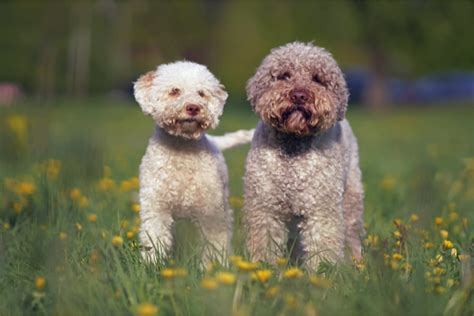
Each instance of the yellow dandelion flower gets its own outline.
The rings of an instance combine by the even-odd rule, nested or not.
[[[361,260],[362,261],[357,261],[355,266],[358,271],[364,271],[366,267],[365,263]]]
[[[366,239],[365,242],[367,246],[377,247],[379,241],[379,237],[376,235],[369,234]]]
[[[132,211],[136,213],[139,213],[141,208],[140,209],[140,204],[136,203],[133,203],[131,207]]]
[[[451,222],[454,222],[459,219],[459,214],[457,212],[453,211],[451,213],[450,211],[449,218]]]
[[[283,277],[287,279],[299,278],[303,276],[304,275],[303,271],[296,267],[293,267],[288,269],[283,272]]]
[[[20,144],[22,148],[27,146],[28,134],[28,121],[27,117],[20,115],[12,115],[7,117],[6,122],[8,124],[6,124],[9,129],[16,137],[17,142]]]
[[[412,215],[411,213],[410,220],[411,222],[415,222],[419,220],[419,216],[417,214],[413,213]]]
[[[452,242],[448,240],[444,240],[442,244],[443,248],[446,249],[452,249],[454,246]]]
[[[395,226],[399,227],[401,224],[401,220],[399,219],[395,219],[393,222]]]
[[[134,236],[134,232],[132,231],[128,231],[126,234],[126,235],[128,239],[132,239]]]
[[[229,199],[229,203],[233,208],[237,208],[238,209],[242,208],[243,204],[243,198],[239,196],[231,196]]]
[[[102,191],[107,191],[111,190],[115,188],[115,181],[112,179],[107,177],[103,177],[105,178],[100,179],[98,185],[98,189]]]
[[[436,225],[438,226],[443,224],[443,220],[442,217],[435,217],[435,225]]]
[[[41,276],[37,276],[35,279],[35,286],[37,290],[42,290],[44,289],[46,284],[46,280],[45,278]]]
[[[135,177],[130,178],[129,180],[131,184],[131,188],[135,190],[139,189],[139,181],[138,177],[135,176]]]
[[[398,270],[399,268],[399,263],[397,261],[393,260],[390,262],[390,266],[392,270]]]
[[[59,235],[59,239],[63,241],[63,240],[67,239],[67,234],[64,232],[60,232]]]
[[[398,247],[402,246],[401,245],[401,241],[400,240],[396,240],[395,242],[395,246]]]
[[[449,277],[446,281],[446,286],[450,288],[454,286],[456,282],[454,282],[456,281],[450,278]]]
[[[184,277],[187,275],[187,271],[185,269],[181,268],[164,268],[164,269],[160,271],[160,275],[166,279],[171,279],[177,277]]]
[[[385,190],[389,191],[394,189],[397,183],[397,179],[394,177],[390,175],[386,175],[382,180],[380,183],[380,187]]]
[[[175,268],[174,271],[175,276],[178,277],[183,277],[187,276],[187,270],[183,268]]]
[[[69,195],[70,198],[75,201],[79,200],[82,195],[81,190],[77,188],[74,188],[70,190]]]
[[[215,274],[215,279],[220,283],[227,285],[231,285],[235,283],[236,281],[236,277],[234,273],[224,271],[220,271]]]
[[[262,269],[260,270],[256,270],[252,275],[252,279],[257,280],[263,283],[266,283],[271,277],[273,273],[271,270],[266,269]]]
[[[246,261],[244,260],[239,260],[234,263],[237,267],[239,269],[243,271],[251,271],[255,270],[258,266],[258,263]]]
[[[175,276],[175,272],[174,269],[170,268],[164,268],[164,269],[160,271],[160,275],[165,278],[168,279],[170,279],[174,277]]]
[[[122,181],[121,182],[120,187],[120,191],[125,192],[126,192],[130,190],[131,190],[132,186],[131,182],[128,180],[124,180]]]
[[[314,275],[309,277],[310,282],[314,285],[321,288],[330,288],[332,285],[331,281],[326,278],[317,276],[318,275]]]
[[[276,264],[279,266],[286,266],[288,262],[288,259],[283,257],[278,257],[276,260]]]
[[[280,291],[280,287],[276,286],[273,286],[268,288],[265,294],[266,298],[272,298],[276,296]]]
[[[456,248],[452,248],[451,251],[451,256],[455,258],[458,256],[458,252]]]
[[[31,195],[36,192],[36,186],[32,182],[28,182],[24,181],[17,184],[17,186],[16,190],[19,195]]]
[[[393,232],[394,237],[396,238],[400,238],[402,235],[400,231],[397,230]]]
[[[403,258],[403,256],[399,253],[393,253],[392,255],[392,259],[398,261],[402,260]]]
[[[406,262],[402,264],[402,269],[408,272],[412,270],[413,266],[410,263]]]
[[[117,235],[115,235],[114,237],[113,235],[112,241],[112,245],[117,247],[123,245],[123,238],[121,236]]]
[[[6,231],[10,229],[10,224],[8,223],[3,223],[3,229]]]
[[[317,309],[316,311],[316,307],[311,303],[306,303],[304,307],[304,314],[307,316],[317,316],[319,315]]]
[[[235,264],[239,261],[243,260],[242,256],[233,255],[229,257],[229,260],[234,264]]]
[[[292,294],[288,293],[289,294],[286,294],[284,298],[287,305],[291,307],[296,307],[297,303],[296,297]]]
[[[440,230],[440,235],[443,239],[447,239],[449,235],[449,232],[446,230]]]
[[[433,248],[434,244],[431,242],[425,242],[423,245],[423,246],[425,249],[429,249]]]
[[[439,267],[435,267],[433,270],[433,274],[436,275],[442,275],[446,273],[446,270],[443,268]]]
[[[75,226],[77,231],[82,231],[83,228],[81,224],[77,222],[76,221]]]
[[[129,226],[129,221],[125,219],[124,219],[120,221],[120,226],[122,229],[125,228]]]
[[[436,285],[434,292],[435,290],[435,293],[440,295],[445,293],[446,292],[446,288],[443,287],[438,285],[437,287]]]
[[[84,208],[88,206],[89,206],[89,201],[87,197],[83,196],[82,195],[79,199],[79,203],[78,203],[80,208]]]
[[[218,287],[218,283],[214,278],[206,277],[201,280],[201,286],[202,288],[210,290],[215,289]]]
[[[46,174],[47,178],[52,179],[56,178],[59,174],[61,169],[61,161],[52,159],[51,159],[46,162]]]
[[[141,303],[143,304],[139,304],[137,308],[137,315],[140,316],[155,316],[157,315],[159,310],[158,307],[150,303]]]
[[[97,220],[97,215],[93,213],[91,214],[89,214],[87,218],[88,218],[88,221],[92,222],[96,222]]]
[[[26,205],[26,202],[23,200],[15,202],[14,202],[12,206],[13,206],[13,209],[16,214],[20,214]]]

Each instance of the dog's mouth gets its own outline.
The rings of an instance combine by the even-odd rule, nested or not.
[[[279,116],[277,120],[273,125],[278,129],[287,133],[294,134],[302,136],[307,135],[316,131],[317,127],[318,120],[316,116],[307,108],[303,105],[293,104],[283,110]]]
[[[294,104],[285,110],[281,116],[281,120],[284,122],[288,121],[293,116],[298,116],[306,120],[310,120],[311,116],[312,116],[310,112],[304,106],[296,104]]]
[[[177,121],[178,126],[179,124],[180,130],[184,133],[193,133],[200,129],[203,129],[202,123],[200,120],[192,118],[187,118],[189,119],[184,119]]]

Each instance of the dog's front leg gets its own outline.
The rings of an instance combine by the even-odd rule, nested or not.
[[[139,235],[142,249],[141,252],[143,258],[148,261],[155,262],[160,259],[163,259],[167,257],[171,249],[173,240],[172,233],[173,219],[170,211],[167,205],[159,203],[154,205],[154,199],[144,198],[142,194],[141,201],[141,213],[140,211],[141,221],[140,233]]]
[[[275,263],[277,258],[284,256],[286,250],[288,231],[286,224],[277,216],[272,211],[271,205],[260,204],[258,203],[255,204],[247,198],[244,209],[245,215],[244,219],[246,228],[247,229],[246,244],[250,257],[251,261],[265,261],[271,263]],[[258,205],[260,207],[254,207]]]
[[[300,224],[301,241],[305,255],[306,266],[312,270],[316,270],[321,262],[326,261],[332,263],[336,263],[344,257],[344,223],[342,206],[338,205],[335,205],[322,208],[313,208],[307,212],[308,214]]]
[[[350,248],[353,259],[360,260],[362,256],[361,238],[364,234],[363,216],[364,208],[364,198],[363,187],[361,179],[361,173],[357,159],[349,171],[344,193],[343,197],[344,217],[346,229],[345,235],[346,241],[346,245]]]
[[[220,205],[212,209],[215,211],[205,216],[199,217],[196,221],[202,236],[205,243],[202,259],[203,266],[207,266],[209,262],[216,260],[224,264],[227,258],[231,253],[232,250],[231,245],[233,221],[232,210],[227,206]]]

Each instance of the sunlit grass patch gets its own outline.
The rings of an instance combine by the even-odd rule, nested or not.
[[[65,314],[161,315],[175,314],[198,315],[378,315],[382,314],[447,315],[471,315],[474,311],[473,251],[474,151],[470,135],[474,134],[472,124],[461,124],[473,110],[469,109],[458,115],[443,112],[423,113],[427,126],[420,127],[404,124],[402,133],[396,119],[359,112],[351,114],[351,122],[359,140],[366,193],[366,234],[363,238],[364,255],[361,261],[348,261],[337,266],[322,264],[317,271],[309,271],[284,257],[277,258],[275,264],[253,262],[246,256],[241,220],[242,197],[241,180],[246,148],[227,152],[231,189],[230,203],[235,213],[234,255],[223,262],[211,262],[203,268],[196,234],[187,223],[178,223],[176,250],[171,258],[157,263],[146,263],[141,257],[137,234],[139,230],[138,164],[151,129],[140,113],[134,118],[134,108],[117,108],[138,130],[122,131],[123,127],[116,127],[102,109],[89,119],[96,130],[87,132],[80,139],[81,126],[67,122],[50,122],[63,138],[52,151],[40,151],[43,141],[35,140],[32,130],[36,124],[37,117],[25,115],[29,152],[22,161],[0,160],[0,315],[47,314]],[[230,124],[223,123],[221,130],[237,124],[245,114],[230,112]],[[444,129],[431,128],[429,123],[437,120],[443,114]],[[71,107],[72,116],[82,114]],[[1,146],[6,138],[0,138]]]

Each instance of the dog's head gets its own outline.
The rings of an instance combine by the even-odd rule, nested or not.
[[[265,58],[253,77],[249,79],[246,87],[248,98],[254,110],[262,119],[265,123],[270,125],[282,132],[302,136],[320,133],[330,128],[339,120],[343,119],[346,111],[348,99],[348,91],[344,77],[336,62],[328,51],[309,43],[294,42],[272,50],[270,54]]]
[[[191,62],[181,61],[159,66],[156,71],[151,71],[141,76],[134,84],[134,92],[135,98],[146,115],[150,115],[160,127],[170,134],[190,139],[199,139],[206,129],[217,127],[228,94],[216,78],[205,66]]]

